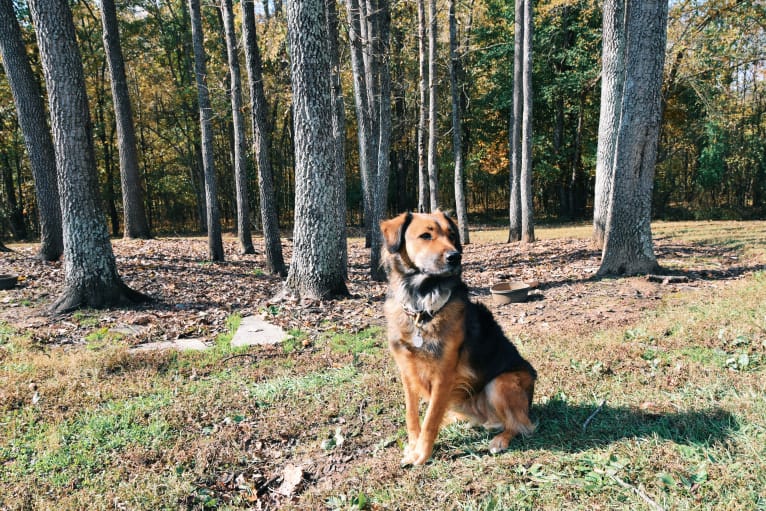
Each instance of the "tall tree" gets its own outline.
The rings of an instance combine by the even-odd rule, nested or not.
[[[236,195],[237,219],[238,224],[237,230],[241,253],[246,254],[251,254],[255,252],[252,241],[250,222],[245,129],[243,114],[243,107],[241,78],[236,35],[234,27],[234,16],[231,0],[221,0],[221,10],[225,35],[230,76],[231,98],[234,151],[234,171]],[[243,3],[241,7],[246,8],[247,4]]]
[[[50,261],[58,259],[63,251],[62,229],[59,194],[56,182],[56,168],[54,147],[49,130],[42,91],[28,60],[25,47],[14,9],[12,0],[0,0],[0,52],[4,69],[10,85],[16,107],[19,124],[23,133],[32,169],[40,221],[40,245],[37,257],[43,260]]]
[[[661,115],[661,91],[667,30],[668,3],[661,0],[623,3],[622,8],[609,6],[608,13],[624,13],[624,77],[618,104],[613,107],[619,118],[612,167],[608,169],[613,175],[599,275],[647,273],[658,268],[654,253],[651,230],[651,201]],[[607,0],[606,4],[624,2],[628,0]],[[614,21],[605,20],[605,24],[615,25]]]
[[[339,176],[341,189],[346,190],[346,152],[345,148],[346,132],[345,106],[342,85],[342,71],[339,46],[339,21],[336,0],[325,0],[326,12],[326,17],[331,73],[332,126],[333,130],[333,145],[335,157],[335,175]],[[335,211],[330,213],[340,217],[346,215],[346,198],[345,192],[340,195]],[[344,270],[344,279],[347,279],[347,259],[342,263]],[[347,258],[347,251],[342,248],[343,255]]]
[[[430,211],[435,211],[439,208],[438,193],[437,144],[438,134],[438,125],[437,66],[437,55],[438,51],[437,42],[437,11],[436,0],[429,0],[428,21],[428,72],[429,94],[429,110],[428,149],[427,166],[428,170],[430,201]]]
[[[533,211],[532,166],[532,111],[533,99],[532,66],[533,16],[533,0],[524,0],[523,59],[522,65],[523,75],[522,83],[523,95],[522,131],[521,136],[521,172],[520,179],[522,219],[522,241],[526,243],[535,242]]]
[[[270,129],[267,117],[268,107],[264,91],[261,58],[257,37],[254,8],[255,4],[252,0],[245,0],[242,5],[243,14],[242,27],[250,96],[252,104],[251,113],[253,136],[253,149],[257,164],[260,206],[267,270],[271,274],[283,276],[287,274],[282,252],[276,202],[271,155],[271,140]]]
[[[205,179],[206,211],[208,234],[208,253],[211,261],[223,261],[224,257],[219,210],[217,199],[217,187],[214,163],[213,133],[211,124],[212,110],[207,83],[206,57],[204,48],[200,7],[200,0],[189,0],[189,7],[192,31],[195,73],[197,90],[202,143],[202,157]]]
[[[123,55],[120,40],[117,16],[114,0],[101,0],[101,9],[103,28],[103,42],[109,68],[117,134],[124,218],[124,237],[129,238],[150,238],[150,232],[145,210],[138,164],[138,157],[135,130]]]
[[[366,246],[371,247],[373,226],[371,222],[375,197],[374,182],[376,173],[377,155],[374,150],[375,129],[370,106],[373,102],[369,97],[371,90],[368,86],[367,69],[370,68],[368,50],[365,44],[366,24],[363,14],[365,10],[359,0],[348,0],[346,4],[353,80],[354,90],[355,108],[357,116],[357,134],[359,149],[359,169],[362,187],[362,203],[366,240]]]
[[[114,257],[98,195],[98,180],[83,69],[68,0],[30,0],[29,4],[36,33],[47,88],[58,174],[58,182],[63,223],[65,288],[52,307],[53,312],[65,312],[83,306],[99,307],[143,301],[145,296],[127,287],[118,274]]]
[[[358,132],[360,163],[360,172],[362,177],[365,223],[369,236],[371,278],[384,281],[385,273],[380,265],[381,243],[379,224],[384,215],[387,205],[390,164],[391,102],[391,81],[389,64],[390,42],[390,13],[388,0],[361,2],[350,0],[347,4],[352,65]],[[369,44],[362,44],[366,38]],[[367,22],[363,19],[366,12]]]
[[[458,51],[458,42],[455,0],[449,0],[449,20],[450,54],[449,64],[452,105],[452,120],[454,164],[454,187],[456,214],[461,243],[466,244],[470,243],[469,236],[467,211],[464,190],[464,162],[463,155],[461,102],[459,84],[459,77],[461,73],[461,61]]]
[[[332,136],[332,105],[326,92],[331,86],[324,0],[292,0],[287,3],[287,18],[294,110],[296,184],[295,189],[294,248],[292,261],[285,286],[286,291],[304,297],[321,299],[329,296],[348,293],[345,282],[346,262],[345,214],[335,214],[344,194],[344,177],[337,174]]]
[[[509,124],[510,176],[509,234],[508,242],[520,241],[522,236],[521,176],[521,131],[523,111],[523,90],[522,86],[523,74],[524,8],[525,0],[515,0],[514,35],[514,68],[512,113]]]
[[[379,229],[380,222],[384,219],[388,203],[388,188],[390,173],[390,158],[392,119],[391,98],[390,51],[390,30],[391,20],[389,0],[379,0],[376,5],[377,13],[377,33],[373,39],[376,43],[374,58],[378,61],[375,67],[377,74],[374,78],[378,85],[376,90],[378,98],[377,149],[375,209],[372,221],[371,260],[371,274],[373,279],[382,281],[387,278],[381,264],[380,255],[382,244],[382,236]]]
[[[622,91],[625,80],[625,1],[609,1],[604,3],[603,12],[601,93],[594,199],[593,239],[598,249],[603,248],[612,187],[615,148],[620,119],[619,112],[622,101]]]
[[[428,74],[428,61],[426,53],[426,17],[424,0],[417,0],[418,34],[419,74],[418,83],[419,92],[417,136],[418,171],[418,212],[424,213],[430,205],[427,165],[426,127],[428,118],[427,104],[428,100],[428,90],[427,86]]]

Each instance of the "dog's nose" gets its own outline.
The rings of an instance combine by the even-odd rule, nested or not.
[[[451,251],[446,253],[446,261],[450,264],[456,264],[460,263],[462,256],[460,252],[456,251]]]

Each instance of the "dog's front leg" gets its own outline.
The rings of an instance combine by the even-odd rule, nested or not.
[[[408,443],[404,451],[404,456],[402,460],[402,464],[407,464],[407,460],[415,450],[421,430],[419,416],[419,395],[411,378],[406,371],[402,371],[401,374],[405,395],[406,417],[406,422],[408,438]]]
[[[403,464],[422,465],[430,458],[435,440],[446,412],[452,390],[453,381],[449,378],[441,381],[436,381],[432,383],[431,395],[421,431],[414,449],[405,453],[405,457],[402,461]]]

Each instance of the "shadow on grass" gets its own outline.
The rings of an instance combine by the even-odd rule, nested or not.
[[[724,442],[740,427],[735,417],[727,411],[717,408],[706,410],[663,414],[646,412],[638,409],[605,405],[599,409],[584,430],[582,426],[598,407],[593,405],[570,404],[560,400],[553,400],[541,405],[533,404],[531,416],[539,424],[534,434],[524,439],[516,438],[511,442],[510,449],[515,450],[541,449],[571,453],[602,447],[624,439],[656,437],[679,444],[707,446]],[[464,454],[476,453],[474,443],[482,443],[478,452],[488,452],[488,441],[496,434],[476,427],[459,439],[449,442],[452,448],[462,452],[451,452],[452,457],[459,457]]]

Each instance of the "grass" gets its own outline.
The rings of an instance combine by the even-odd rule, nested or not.
[[[41,345],[27,333],[0,322],[0,509],[243,509],[274,505],[289,509],[445,509],[468,510],[543,509],[766,509],[766,274],[762,269],[738,279],[666,295],[636,321],[593,331],[556,331],[544,336],[529,333],[514,341],[540,372],[533,411],[539,429],[531,437],[514,439],[508,452],[492,457],[486,445],[493,434],[458,422],[441,430],[432,462],[421,468],[401,469],[398,464],[405,435],[402,398],[397,373],[384,348],[384,333],[378,326],[350,332],[324,325],[322,334],[313,336],[297,329],[281,348],[231,348],[228,343],[241,318],[231,315],[228,329],[207,352],[128,354],[124,339],[110,336],[90,312],[76,318],[94,329],[82,346]],[[701,223],[659,224],[654,235],[730,249],[750,265],[762,265],[766,247],[765,224]],[[287,465],[301,465],[309,476],[292,500],[274,494]],[[476,233],[475,242],[493,242],[504,233]],[[550,235],[570,234],[586,227],[564,227]]]

